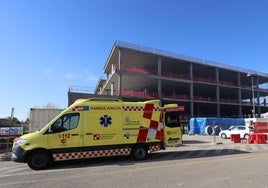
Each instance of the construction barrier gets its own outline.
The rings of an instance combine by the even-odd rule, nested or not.
[[[252,144],[252,143],[257,144],[266,144],[267,140],[267,134],[257,133],[253,133],[255,134],[251,134],[247,141],[247,143]]]
[[[241,141],[240,134],[231,134],[230,136],[230,140],[234,143],[240,143]]]
[[[247,143],[250,144],[254,143],[254,140],[256,140],[256,135],[254,132],[253,135],[252,133],[248,139],[247,138]]]
[[[257,134],[256,136],[256,140],[254,140],[254,143],[257,144],[265,144],[267,140],[267,135],[265,134]]]

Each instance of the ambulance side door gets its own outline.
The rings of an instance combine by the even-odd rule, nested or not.
[[[73,113],[64,114],[59,118],[50,126],[48,132],[47,130],[48,141],[48,145],[50,149],[57,148],[61,149],[59,148],[81,147],[82,145],[82,133],[83,113],[77,112]]]
[[[122,144],[123,140],[122,123],[122,110],[118,106],[118,110],[101,110],[95,111],[92,107],[89,113],[85,116],[84,137],[84,147],[98,146],[102,146],[113,145]]]

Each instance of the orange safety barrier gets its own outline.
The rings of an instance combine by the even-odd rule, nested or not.
[[[266,144],[267,140],[267,134],[255,133],[253,134],[251,134],[249,139],[248,137],[247,143],[252,144],[252,143],[257,144]]]
[[[267,135],[265,134],[257,134],[256,139],[255,141],[254,139],[254,143],[259,144],[265,144],[267,140]]]
[[[247,143],[250,144],[254,143],[254,140],[256,140],[256,135],[254,132],[253,135],[252,133],[248,139],[247,138]]]
[[[231,133],[230,138],[233,143],[240,143],[241,141],[240,134],[232,134]]]

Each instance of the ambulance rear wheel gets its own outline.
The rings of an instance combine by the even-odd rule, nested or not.
[[[148,157],[148,149],[145,147],[147,146],[139,145],[132,148],[132,158],[135,160],[143,160]]]
[[[52,162],[52,160],[51,156],[48,152],[44,151],[36,151],[32,152],[28,157],[28,161],[27,162],[29,167],[34,170],[40,170],[48,168]]]

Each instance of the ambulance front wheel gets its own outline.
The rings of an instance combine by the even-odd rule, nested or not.
[[[50,154],[48,152],[41,150],[36,150],[38,151],[33,151],[33,152],[29,154],[27,163],[30,168],[34,170],[40,170],[48,168],[52,162],[52,158]]]
[[[143,160],[148,157],[148,150],[146,146],[142,145],[139,145],[135,146],[132,148],[131,155],[134,160]]]

